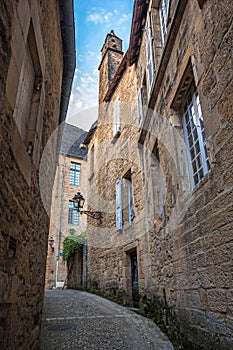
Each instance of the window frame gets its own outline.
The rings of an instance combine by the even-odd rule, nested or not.
[[[143,118],[143,111],[142,96],[142,86],[140,89],[139,87],[137,100],[138,108],[138,124],[139,128],[141,127]]]
[[[153,160],[153,163],[151,163],[152,171],[152,177],[156,177],[158,181],[157,182],[156,187],[158,187],[158,191],[156,191],[157,193],[155,198],[154,186],[155,188],[154,178],[152,178],[153,194],[154,198],[153,199],[154,203],[157,196],[157,202],[158,208],[155,207],[156,210],[159,208],[159,212],[155,211],[153,212],[160,215],[158,216],[160,217],[162,222],[164,222],[166,217],[165,212],[165,200],[163,180],[162,171],[160,160],[159,150],[157,140],[156,142],[151,155]],[[155,202],[154,205],[155,206]]]
[[[159,8],[160,27],[161,34],[161,38],[162,46],[164,46],[167,34],[167,27],[169,16],[170,0],[161,0]]]
[[[80,186],[81,178],[81,164],[76,162],[71,161],[70,164],[70,185],[76,186]],[[72,169],[72,165],[76,166],[75,167],[75,169]],[[73,181],[71,181],[71,177],[73,177]],[[80,168],[78,169],[77,170],[77,165]],[[73,173],[74,175],[72,176],[71,174]],[[76,180],[77,178],[77,182],[76,184]]]
[[[80,214],[78,210],[79,209],[75,207],[75,202],[73,201],[69,201],[68,208],[68,224],[71,225],[78,226],[79,224]],[[76,218],[75,216],[76,213]]]
[[[127,213],[128,225],[131,226],[133,222],[134,215],[133,206],[133,194],[132,183],[132,179],[124,178],[128,181],[127,190]]]
[[[122,179],[118,179],[116,183],[116,229],[117,231],[122,230],[123,224],[123,220],[122,203]]]
[[[114,109],[113,113],[114,117],[113,128],[113,136],[115,137],[119,135],[120,131],[120,98],[116,98],[118,99],[114,102],[114,106],[113,109]]]
[[[147,62],[148,80],[149,90],[151,90],[154,78],[154,67],[153,48],[153,39],[151,27],[150,12],[148,12],[147,15],[145,27],[146,37],[146,58]]]
[[[205,129],[199,94],[193,82],[186,94],[182,107],[182,120],[184,137],[188,159],[189,173],[190,175],[191,189],[195,188],[205,176],[208,172],[210,168],[208,151],[207,150],[207,143],[205,135]]]

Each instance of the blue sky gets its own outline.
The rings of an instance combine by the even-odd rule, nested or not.
[[[116,35],[123,40],[123,51],[125,52],[128,47],[131,25],[134,0],[74,0],[75,21],[76,35],[76,68],[68,112],[67,118],[67,122],[75,125],[85,130],[89,129],[91,125],[97,118],[98,84],[99,73],[98,68],[101,58],[101,51],[106,35],[113,29]]]

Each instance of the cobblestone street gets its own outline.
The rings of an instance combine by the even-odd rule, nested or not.
[[[146,350],[154,349],[161,350],[170,350],[174,349],[171,343],[168,339],[152,321],[135,313],[128,309],[98,296],[86,292],[74,290],[54,291],[45,291],[45,297],[41,336],[41,350],[64,349],[78,349],[83,350],[87,349],[104,350],[119,350],[123,349]]]

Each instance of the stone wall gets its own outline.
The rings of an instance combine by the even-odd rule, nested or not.
[[[87,160],[67,155],[59,154],[59,162],[57,166],[54,184],[53,188],[52,203],[50,215],[50,224],[49,237],[51,245],[48,245],[48,252],[46,272],[46,288],[49,289],[56,287],[57,281],[62,285],[66,281],[67,275],[67,266],[62,257],[63,245],[64,238],[71,233],[74,234],[78,234],[86,231],[87,219],[86,215],[80,215],[79,220],[79,225],[68,224],[68,218],[69,202],[77,192],[81,192],[85,199],[87,195],[88,167]],[[70,168],[71,162],[79,163],[81,165],[80,180],[80,186],[70,185]]]
[[[0,128],[1,161],[0,170],[0,209],[1,217],[0,242],[0,349],[39,349],[39,336],[43,299],[49,218],[40,197],[39,176],[39,164],[48,139],[58,124],[62,75],[62,56],[60,26],[58,14],[57,1],[53,0],[47,2],[22,0],[16,1],[11,0],[0,2],[0,101],[1,105]],[[56,144],[56,137],[54,147],[50,148],[49,166],[42,170],[47,179],[47,205],[49,209],[54,170],[53,166]]]
[[[89,180],[88,197],[88,209],[102,211],[103,218],[101,223],[88,217],[88,275],[91,288],[116,297],[128,305],[132,305],[131,265],[129,256],[131,251],[137,251],[139,288],[142,293],[146,286],[149,266],[147,250],[147,238],[143,233],[143,207],[142,176],[137,138],[138,128],[136,83],[136,74],[135,65],[126,69],[109,102],[101,104],[97,130],[89,146],[89,158],[94,144],[94,171]],[[123,178],[131,168],[131,178],[132,184],[134,217],[131,226],[127,221],[126,215],[127,203],[123,203],[123,226],[121,230],[116,229],[116,181]],[[114,108],[116,101],[119,101],[120,128],[118,133],[114,135]],[[105,87],[100,80],[100,87],[104,89]]]
[[[132,284],[130,253],[137,252],[140,310],[154,319],[169,334],[177,348],[194,349],[232,349],[232,343],[232,169],[232,11],[232,1],[201,1],[171,0],[168,16],[167,34],[162,44],[158,1],[150,1],[148,7],[151,23],[154,72],[153,82],[150,88],[146,50],[146,30],[142,31],[142,37],[136,42],[140,44],[140,53],[136,65],[128,66],[119,73],[119,77],[106,102],[100,104],[98,128],[89,146],[89,155],[94,153],[94,170],[91,174],[88,201],[90,209],[103,211],[103,220],[101,224],[92,219],[88,220],[89,266],[90,287],[127,304],[132,304]],[[209,167],[197,185],[193,185],[181,116],[185,113],[185,101],[190,93],[195,91],[199,94],[201,108],[195,107],[203,117],[207,153],[204,157],[208,158]],[[133,202],[135,217],[131,226],[116,230],[116,197],[115,187],[117,179],[124,177],[130,168],[132,172]],[[120,131],[113,137],[114,107],[116,99],[120,99]],[[142,120],[139,127],[138,122],[137,96],[140,89],[142,93]],[[107,94],[102,83],[100,70],[100,96]]]
[[[231,254],[232,248],[232,104],[232,55],[230,51],[232,46],[232,1],[219,2],[215,1],[202,1],[202,6],[196,1],[171,1],[170,18],[167,37],[163,48],[159,36],[154,36],[155,74],[152,91],[147,90],[149,110],[149,116],[145,114],[139,139],[143,149],[142,157],[145,180],[144,190],[146,200],[144,204],[149,218],[145,225],[149,235],[153,288],[147,291],[147,297],[160,301],[159,320],[164,322],[171,333],[175,321],[181,333],[187,337],[195,349],[229,349],[233,347],[232,334],[232,260]],[[190,86],[192,80],[199,94],[205,128],[210,169],[200,182],[192,189],[190,185],[190,178],[182,122],[182,102]],[[152,203],[157,203],[153,187],[153,171],[155,154],[154,147],[158,149],[163,182],[163,196],[165,217],[163,221],[158,221]],[[147,72],[145,52],[145,39],[144,35],[138,62],[138,87],[142,86],[144,76]],[[158,8],[152,6],[151,15],[154,24],[159,21]],[[152,28],[155,34],[158,29],[155,24]],[[162,309],[168,309],[166,316]]]

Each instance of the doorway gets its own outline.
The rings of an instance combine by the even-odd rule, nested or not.
[[[137,308],[139,307],[139,295],[138,276],[138,272],[137,255],[137,251],[136,249],[130,252],[131,271],[131,278],[132,294],[132,298],[133,306]]]

